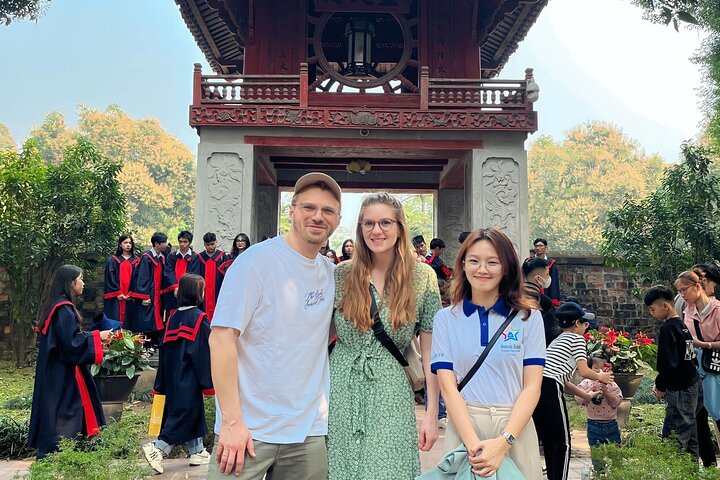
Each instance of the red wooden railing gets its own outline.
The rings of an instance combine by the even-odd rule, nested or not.
[[[390,106],[394,102],[388,97],[404,97],[399,103],[404,106],[413,105],[420,110],[432,110],[436,109],[457,110],[471,109],[484,111],[527,112],[534,110],[526,97],[527,85],[532,79],[532,71],[528,70],[525,80],[495,80],[440,78],[429,78],[428,67],[421,67],[419,86],[419,93],[375,94],[342,93],[334,92],[309,92],[307,63],[300,65],[300,75],[202,75],[199,63],[195,65],[193,105],[215,104],[228,105],[257,104],[274,105],[278,104],[298,106],[305,108],[316,103],[328,105],[321,99],[325,96],[336,98],[340,96],[361,96],[384,97],[384,103]]]

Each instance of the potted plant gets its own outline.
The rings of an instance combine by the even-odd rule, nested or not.
[[[616,382],[622,391],[624,397],[632,398],[639,387],[643,375],[638,373],[639,369],[655,370],[657,358],[657,346],[654,340],[641,332],[636,334],[631,338],[627,332],[616,331],[602,326],[599,330],[591,330],[584,335],[587,342],[587,349],[589,356],[601,352],[605,354],[611,361]]]
[[[123,404],[128,398],[138,380],[139,372],[145,370],[153,370],[148,361],[149,354],[144,347],[145,337],[141,334],[135,334],[126,330],[120,330],[114,334],[104,346],[104,355],[102,365],[91,365],[91,372],[94,378],[103,407],[104,412],[107,419],[112,418],[119,420],[122,414]]]

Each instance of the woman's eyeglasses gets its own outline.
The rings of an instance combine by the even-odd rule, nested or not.
[[[364,220],[360,223],[362,230],[366,232],[371,232],[375,227],[375,225],[379,225],[380,229],[386,232],[390,230],[397,221],[389,219],[383,219],[379,221]]]

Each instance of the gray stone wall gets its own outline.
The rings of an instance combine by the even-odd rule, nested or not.
[[[629,280],[628,275],[621,270],[604,266],[602,257],[595,256],[551,255],[555,259],[558,265],[561,284],[561,296],[564,301],[569,297],[576,297],[581,305],[596,314],[600,325],[632,332],[640,330],[647,334],[654,334],[656,325],[641,299],[634,295],[633,291],[639,290],[639,286]]]

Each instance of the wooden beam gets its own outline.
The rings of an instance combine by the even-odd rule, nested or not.
[[[280,163],[310,164],[325,165],[346,165],[351,161],[369,161],[372,165],[397,166],[444,166],[449,163],[447,159],[411,159],[363,158],[355,157],[351,159],[347,158],[330,158],[308,157],[270,156],[270,162],[275,164]]]
[[[245,136],[245,143],[263,147],[300,147],[343,148],[391,148],[421,150],[462,150],[483,149],[483,140],[417,140],[365,139],[323,138],[273,136]]]
[[[300,169],[313,170],[321,170],[346,171],[347,164],[341,165],[336,164],[330,165],[306,164],[292,163],[275,163],[274,165],[277,170],[296,170]],[[389,171],[402,172],[412,171],[415,172],[441,172],[444,168],[441,166],[425,166],[421,165],[401,166],[375,165],[371,163],[371,171],[380,171],[391,172]]]
[[[436,190],[438,187],[437,183],[433,182],[423,183],[411,183],[389,182],[383,183],[380,188],[376,184],[358,181],[350,181],[352,182],[342,181],[344,182],[339,182],[342,189],[356,189],[365,191],[372,190],[396,190],[401,192],[415,190],[425,191]],[[293,187],[296,182],[292,181],[283,180],[278,182],[278,187]]]
[[[197,6],[195,0],[186,0],[186,2],[189,6],[197,22],[198,27],[200,28],[208,43],[208,44],[212,51],[214,56],[216,59],[221,57],[220,52],[215,43],[214,39],[209,31],[200,11]],[[226,68],[221,65],[222,70],[226,70]]]
[[[498,48],[493,58],[496,62],[502,57],[503,53],[510,43],[515,43],[515,36],[518,30],[525,20],[525,19],[530,12],[532,8],[532,4],[525,3],[523,6],[521,11],[509,32],[508,32],[500,46]]]

